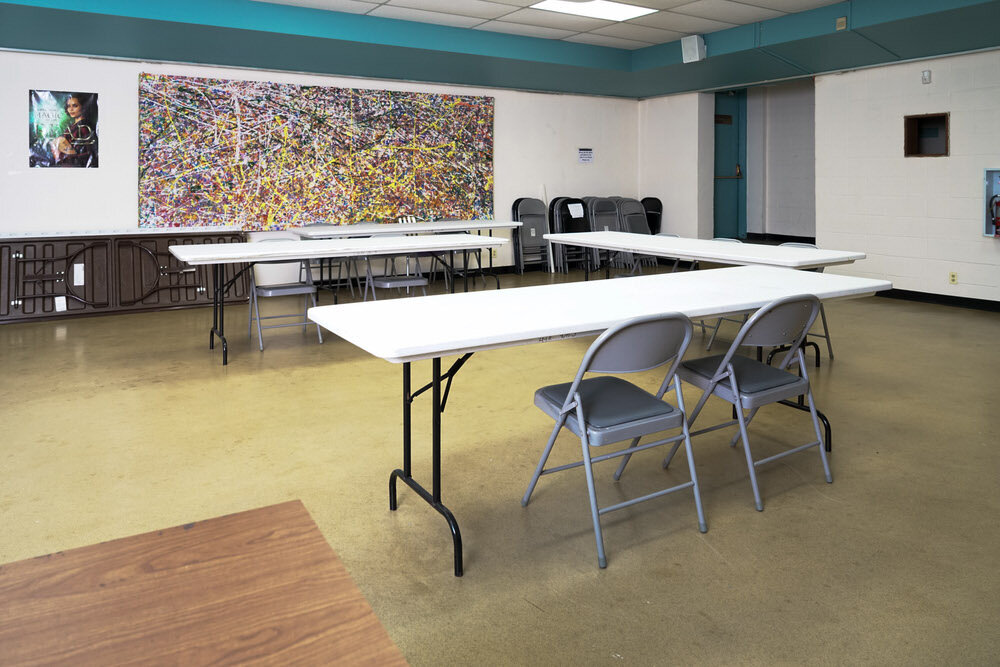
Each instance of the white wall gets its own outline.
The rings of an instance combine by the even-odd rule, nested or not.
[[[815,215],[814,86],[811,78],[797,81],[749,89],[747,106],[747,166],[748,210],[747,230],[751,232],[811,237],[815,235]]]
[[[984,168],[1000,168],[1000,50],[816,77],[816,179],[817,241],[822,247],[864,250],[869,258],[840,271],[888,279],[899,289],[1000,301],[1000,239],[984,237]],[[950,112],[950,157],[903,157],[903,116],[908,115]],[[932,71],[932,84],[921,84],[921,70]],[[948,273],[958,272],[958,285],[948,285]]]
[[[637,103],[632,100],[520,92],[497,89],[446,86],[213,67],[158,64],[0,51],[0,127],[9,128],[0,137],[0,234],[36,232],[137,229],[138,74],[145,72],[296,83],[316,85],[494,96],[495,100],[494,161],[494,210],[496,219],[508,220],[514,198],[530,196],[548,199],[557,195],[637,195]],[[99,95],[100,168],[94,169],[28,169],[28,91],[32,89],[95,92]],[[594,149],[594,163],[579,164],[576,151],[580,146]],[[501,265],[513,263],[509,245],[502,250],[497,262]]]
[[[662,230],[688,237],[709,238],[713,237],[714,94],[690,93],[640,101],[638,107],[639,144],[638,155],[639,168],[638,189],[641,197],[658,197],[664,203]]]

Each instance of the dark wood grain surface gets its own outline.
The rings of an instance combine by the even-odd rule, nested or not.
[[[406,662],[299,500],[0,566],[0,665],[38,664],[287,664],[291,663],[400,665]]]

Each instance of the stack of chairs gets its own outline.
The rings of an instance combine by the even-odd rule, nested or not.
[[[515,266],[518,273],[523,274],[525,266],[529,264],[539,264],[548,265],[548,243],[544,238],[544,234],[549,233],[549,226],[546,205],[541,200],[533,198],[517,198],[512,205],[512,220],[522,222],[522,226],[513,232],[514,254]]]
[[[548,211],[550,223],[553,233],[573,233],[591,231],[591,225],[588,215],[586,202],[582,199],[569,197],[557,197],[550,202]],[[554,264],[557,271],[568,272],[572,264],[579,266],[591,260],[586,249],[557,244],[553,249],[554,257]]]

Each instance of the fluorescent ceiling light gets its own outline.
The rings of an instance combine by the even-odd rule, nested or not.
[[[531,6],[532,8],[614,21],[624,21],[656,12],[657,10],[605,0],[592,0],[585,2],[570,0],[545,0]]]

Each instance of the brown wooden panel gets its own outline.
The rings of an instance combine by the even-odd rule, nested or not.
[[[406,662],[299,500],[0,566],[0,665],[45,664],[303,664],[402,665]]]

